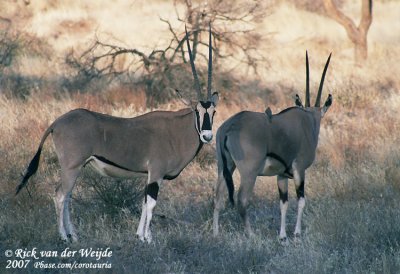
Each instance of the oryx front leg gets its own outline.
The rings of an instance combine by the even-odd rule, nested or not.
[[[303,211],[305,206],[304,187],[304,176],[301,176],[298,181],[295,177],[295,183],[296,191],[298,202],[298,206],[297,219],[294,234],[295,237],[300,237],[301,233],[301,222]]]
[[[288,206],[288,180],[286,177],[278,176],[277,181],[280,199],[281,222],[280,232],[279,234],[279,238],[281,242],[285,243],[287,242],[286,225],[286,217]]]
[[[140,240],[143,241],[144,241],[144,227],[145,225],[147,212],[146,211],[147,205],[146,200],[147,202],[146,194],[147,196],[147,189],[146,187],[145,196],[145,197],[142,204],[142,208],[141,217],[139,223],[138,228],[136,233]]]
[[[150,225],[153,213],[153,210],[156,205],[157,198],[159,190],[159,184],[161,184],[161,180],[158,182],[160,183],[156,182],[151,183],[146,186],[145,196],[145,200],[143,204],[141,217],[137,231],[137,234],[142,241],[146,240],[149,244],[152,240],[151,232],[150,229]]]

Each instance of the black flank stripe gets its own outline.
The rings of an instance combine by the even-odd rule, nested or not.
[[[290,168],[280,156],[274,153],[269,153],[268,152],[267,157],[271,157],[277,160],[283,164],[285,168],[284,174],[283,175],[291,179],[293,178],[293,174],[290,172]]]
[[[127,171],[131,171],[130,169],[123,167],[109,160],[104,157],[96,155],[92,155],[96,158],[101,161],[105,163],[116,167]]]

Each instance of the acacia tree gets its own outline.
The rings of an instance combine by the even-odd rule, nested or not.
[[[354,45],[355,49],[355,60],[357,64],[361,64],[368,57],[367,34],[370,26],[372,22],[372,0],[362,0],[361,11],[361,18],[360,22],[358,26],[347,16],[337,7],[333,0],[323,0],[324,6],[328,16],[335,20],[344,27],[346,31],[349,38]]]
[[[176,27],[170,21],[160,18],[161,21],[165,22],[171,35],[171,39],[167,47],[154,49],[149,54],[135,48],[128,48],[103,42],[96,38],[93,44],[82,53],[78,54],[71,52],[66,56],[66,63],[77,72],[77,78],[82,86],[97,78],[107,78],[112,80],[121,77],[132,79],[137,83],[145,83],[149,107],[153,105],[153,100],[159,101],[168,98],[169,90],[175,86],[190,90],[192,81],[187,81],[191,76],[190,67],[186,64],[188,60],[185,45],[186,37],[183,25]],[[214,64],[223,59],[235,60],[238,64],[242,63],[256,72],[258,64],[266,60],[258,50],[258,46],[261,41],[260,37],[254,29],[254,23],[264,18],[269,8],[262,0],[235,1],[223,0],[212,0],[207,2],[186,0],[178,0],[174,2],[177,19],[186,25],[190,34],[188,38],[192,44],[192,48],[194,59],[203,58],[207,60],[206,54],[208,46],[208,24],[211,23],[213,40]],[[131,60],[124,66],[119,66],[118,61],[121,56],[128,56]],[[199,69],[200,82],[205,79],[201,65]],[[183,13],[179,11],[181,6],[185,8]],[[197,62],[201,64],[208,62]]]

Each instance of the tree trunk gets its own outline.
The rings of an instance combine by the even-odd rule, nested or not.
[[[355,44],[354,42],[355,50],[355,62],[358,64],[362,64],[362,62],[366,60],[368,56],[368,50],[367,41],[367,37],[365,36],[360,36],[358,41]]]
[[[336,21],[344,27],[350,40],[351,40],[354,45],[355,51],[355,60],[356,64],[360,65],[366,60],[368,56],[367,35],[370,26],[372,22],[372,0],[362,0],[362,4],[361,11],[362,15],[361,20],[359,26],[356,26],[354,22],[347,16],[339,10],[332,0],[323,0],[325,9],[330,17]]]

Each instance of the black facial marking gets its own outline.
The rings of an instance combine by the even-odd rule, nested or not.
[[[159,186],[157,182],[154,182],[146,186],[146,197],[148,195],[154,199],[154,200],[158,200],[157,199],[159,188]],[[147,203],[147,198],[146,199],[145,197],[145,199]]]
[[[203,126],[202,124],[201,130],[211,130],[211,124],[210,117],[207,111],[204,115],[203,122]]]
[[[201,101],[200,100],[200,104],[206,109],[210,107],[211,107],[212,103],[211,101],[205,101],[207,102]]]
[[[200,115],[198,111],[197,110],[195,111],[196,117],[196,122],[198,129],[199,131],[200,129],[200,125],[201,127],[200,122]]]
[[[297,188],[296,186],[296,190],[297,198],[299,198],[297,199],[304,198],[304,182],[303,180]]]

